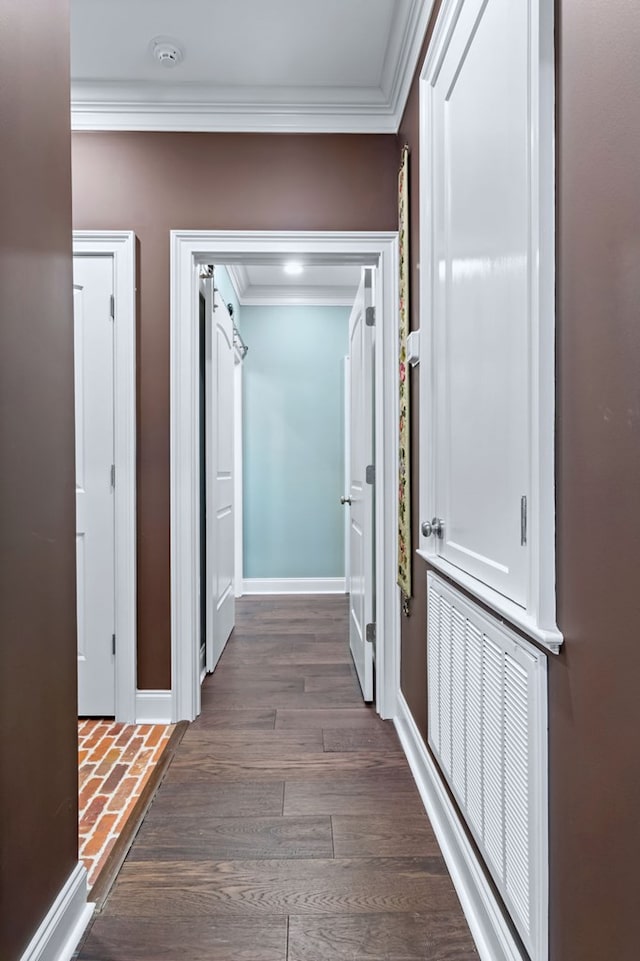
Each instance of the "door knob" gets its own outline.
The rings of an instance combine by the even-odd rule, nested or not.
[[[341,496],[340,501],[340,502],[343,506],[347,504],[351,505],[352,501],[350,496]]]
[[[421,526],[422,535],[428,538],[433,534],[435,536],[439,538],[443,537],[444,526],[440,518],[435,517],[429,522],[423,522]]]

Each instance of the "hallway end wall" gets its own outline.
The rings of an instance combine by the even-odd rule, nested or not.
[[[158,133],[76,133],[73,138],[73,185],[74,229],[132,229],[139,240],[140,309],[138,327],[138,688],[159,690],[170,688],[169,371],[169,233],[171,229],[386,231],[397,229],[396,191],[397,143],[394,135],[325,135]]]
[[[69,104],[69,22],[67,0],[2,0],[0,27],[4,40],[0,61],[0,188],[1,195],[0,238],[0,518],[2,549],[0,560],[0,959],[18,961],[77,864],[77,698],[74,399]]]
[[[558,624],[566,640],[560,656],[549,655],[550,842],[550,961],[633,961],[638,955],[640,916],[637,909],[637,853],[640,849],[640,775],[638,766],[640,627],[637,580],[640,533],[637,484],[640,477],[640,338],[638,318],[640,299],[640,94],[637,52],[640,47],[640,8],[627,0],[557,0],[556,60],[558,117],[557,224],[557,441],[556,468]],[[414,556],[414,597],[411,617],[402,621],[402,689],[421,733],[426,737],[427,712],[426,615],[426,563]],[[419,328],[418,237],[419,97],[416,76],[400,130],[400,144],[410,144],[412,329]],[[418,534],[418,385],[414,371],[412,390],[413,521],[415,542]],[[602,529],[594,529],[591,518],[605,518]]]
[[[250,348],[243,366],[243,458],[244,578],[311,579],[344,578],[344,508],[339,504],[344,484],[344,360],[349,348],[349,306],[242,306],[241,333]]]

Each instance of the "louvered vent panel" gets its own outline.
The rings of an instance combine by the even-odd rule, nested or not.
[[[465,707],[466,729],[465,745],[467,798],[466,803],[466,810],[470,825],[476,834],[481,836],[483,831],[482,766],[482,635],[470,622],[466,620],[466,698]]]
[[[451,767],[451,738],[452,720],[451,687],[452,647],[451,645],[452,629],[451,617],[452,607],[450,602],[446,597],[440,596],[440,625],[439,638],[440,660],[440,688],[439,692],[440,706],[440,750],[441,756],[449,771]]]
[[[434,749],[440,754],[440,701],[439,694],[440,684],[439,680],[440,668],[439,624],[440,602],[438,593],[431,589],[428,593],[428,676],[434,680],[429,685],[428,716],[428,725]]]
[[[533,961],[546,958],[545,916],[548,852],[547,825],[547,699],[545,655],[464,597],[431,572],[428,576],[428,653],[429,743],[452,790],[515,925]]]
[[[451,745],[452,761],[451,765],[453,785],[460,796],[465,798],[466,804],[466,757],[465,734],[466,721],[465,700],[465,619],[454,607],[451,616],[452,620],[451,671],[451,735],[452,741]]]

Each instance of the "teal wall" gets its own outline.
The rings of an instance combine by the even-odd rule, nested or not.
[[[348,349],[349,307],[250,307],[241,307],[239,328],[249,349],[243,368],[244,578],[315,578],[344,576],[344,518],[339,499],[343,491],[343,361]]]

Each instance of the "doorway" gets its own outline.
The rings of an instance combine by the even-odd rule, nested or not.
[[[377,267],[374,297],[378,310],[376,335],[378,347],[373,378],[373,405],[375,409],[375,463],[371,465],[376,474],[375,549],[381,561],[376,570],[376,613],[377,671],[375,697],[377,711],[384,717],[394,716],[399,674],[399,600],[396,585],[396,556],[397,388],[397,234],[295,233],[190,232],[174,231],[172,235],[171,320],[171,531],[172,623],[172,683],[173,719],[194,719],[200,711],[200,676],[199,652],[192,639],[199,633],[199,532],[194,522],[198,515],[199,485],[199,386],[198,382],[199,316],[198,272],[202,264],[281,263],[284,258],[300,259],[313,264],[347,264]]]

